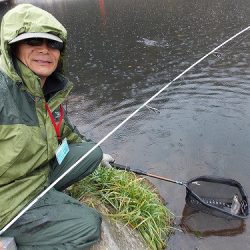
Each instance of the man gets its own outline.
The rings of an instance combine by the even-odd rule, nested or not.
[[[65,114],[62,104],[72,88],[72,84],[62,75],[63,57],[65,49],[67,34],[65,29],[60,22],[47,12],[30,4],[20,4],[5,14],[2,20],[1,28],[0,87],[0,228],[4,227],[9,222],[30,202],[43,190],[54,181],[96,144],[83,138],[70,123]],[[98,146],[94,151],[87,156],[81,163],[60,181],[42,198],[7,230],[1,236],[13,236],[19,249],[84,249],[98,241],[100,236],[101,217],[96,211],[81,204],[76,200],[62,192],[67,187],[93,172],[99,164],[108,165],[108,162],[114,160],[108,155],[104,155]]]

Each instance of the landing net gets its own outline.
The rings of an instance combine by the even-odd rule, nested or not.
[[[248,215],[248,203],[246,195],[241,184],[234,180],[230,179],[218,178],[209,176],[200,176],[202,177],[195,178],[189,181],[186,185],[186,202],[195,209],[203,211],[214,215],[219,217],[234,218],[246,218]]]

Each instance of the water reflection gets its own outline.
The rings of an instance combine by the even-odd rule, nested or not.
[[[182,213],[182,217],[180,225],[184,232],[191,233],[198,237],[219,236],[234,236],[242,233],[246,230],[246,226],[244,220],[236,219],[231,219],[231,220],[219,217],[214,216],[210,214],[201,212],[201,211],[195,209],[187,204],[186,204],[184,208]]]
[[[99,0],[99,4],[100,12],[102,27],[103,26],[104,28],[107,22],[106,12],[105,7],[105,0]]]

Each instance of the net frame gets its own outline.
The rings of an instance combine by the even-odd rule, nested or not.
[[[247,196],[241,184],[238,182],[232,179],[228,179],[214,176],[199,176],[201,177],[196,177],[191,179],[186,183],[184,185],[186,188],[186,197],[185,199],[188,204],[193,207],[197,209],[214,215],[220,217],[228,218],[229,219],[233,218],[238,219],[246,219],[249,213]],[[211,204],[207,203],[198,193],[193,190],[191,184],[195,183],[196,182],[203,182],[221,184],[236,188],[241,197],[240,204],[240,208],[239,213],[235,214],[231,212],[228,209],[226,210],[218,206]],[[196,201],[196,203],[194,202],[192,201]]]

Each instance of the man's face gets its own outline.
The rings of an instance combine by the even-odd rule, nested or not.
[[[47,77],[49,76],[56,70],[58,63],[60,55],[60,51],[57,49],[49,47],[47,43],[45,41],[47,40],[44,40],[44,41],[41,45],[37,46],[33,46],[28,44],[23,41],[22,41],[17,44],[16,51],[16,57],[22,62],[31,70],[37,75],[41,78],[42,83],[44,83]]]

